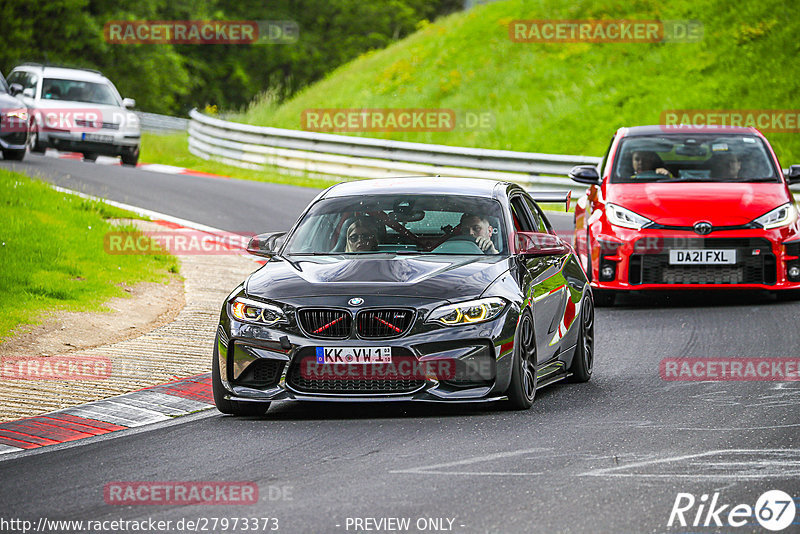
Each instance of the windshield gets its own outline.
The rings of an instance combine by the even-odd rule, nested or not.
[[[507,250],[503,227],[502,206],[495,200],[477,197],[453,195],[449,196],[385,194],[379,195],[325,199],[315,204],[300,222],[287,243],[284,254],[289,255],[316,254],[373,254],[382,253],[405,254],[465,254],[469,255],[500,254]]]
[[[42,99],[82,102],[115,106],[121,105],[113,89],[107,84],[73,80],[47,78],[43,80],[42,93]]]
[[[755,135],[684,134],[647,137],[630,137],[623,140],[617,154],[611,181],[618,183],[664,182],[672,181],[703,182],[709,181],[722,182],[749,182],[760,181],[779,182],[780,178],[762,140]]]
[[[7,93],[8,89],[6,81],[2,75],[1,73],[0,76],[0,94]]]

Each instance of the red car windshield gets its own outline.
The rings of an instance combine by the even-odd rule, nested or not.
[[[623,139],[618,150],[611,178],[611,183],[678,182],[780,182],[780,177],[762,139],[754,135],[684,134],[683,135],[635,136]]]

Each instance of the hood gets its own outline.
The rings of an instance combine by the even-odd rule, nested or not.
[[[691,226],[700,221],[707,221],[716,226],[729,226],[745,224],[790,200],[783,183],[722,183],[675,182],[667,183],[623,184],[613,185],[607,189],[606,202],[610,202],[631,210],[660,224],[675,226]]]
[[[246,283],[246,294],[267,299],[291,298],[309,296],[342,295],[369,295],[419,297],[427,297],[438,300],[458,300],[471,298],[479,295],[500,275],[509,268],[508,259],[500,256],[481,257],[446,256],[404,256],[373,258],[344,258],[340,256],[317,256],[313,257],[294,257],[291,261],[284,259],[273,259],[256,272],[252,274]]]

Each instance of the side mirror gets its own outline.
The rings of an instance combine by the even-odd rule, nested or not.
[[[601,182],[597,167],[590,165],[580,165],[572,168],[569,173],[569,178],[576,182],[591,185],[599,185]]]
[[[11,83],[9,86],[9,93],[13,96],[15,96],[23,92],[23,87],[21,84],[17,83]]]
[[[22,96],[30,98],[34,98],[35,95],[34,88],[25,88],[22,92]]]
[[[273,233],[266,233],[257,235],[252,237],[249,242],[246,251],[251,254],[268,258],[271,258],[276,255],[278,250],[283,243],[286,232],[275,232]]]
[[[556,235],[546,233],[528,232],[516,232],[514,235],[513,245],[515,254],[524,255],[542,256],[551,255],[562,255],[570,252],[571,248],[569,245]]]
[[[124,98],[123,101],[123,107],[127,109],[132,109],[135,107],[136,103],[134,99],[128,98]]]
[[[791,165],[787,174],[787,180],[789,184],[800,183],[800,165]]]

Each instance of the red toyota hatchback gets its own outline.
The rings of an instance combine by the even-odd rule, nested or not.
[[[611,305],[619,291],[740,288],[770,290],[780,297],[793,295],[800,286],[800,226],[796,205],[787,184],[800,182],[800,165],[792,165],[785,180],[777,158],[765,137],[754,128],[642,126],[618,129],[600,166],[577,166],[569,173],[572,180],[592,186],[578,201],[575,212],[575,247],[594,289],[595,300],[598,305]]]

